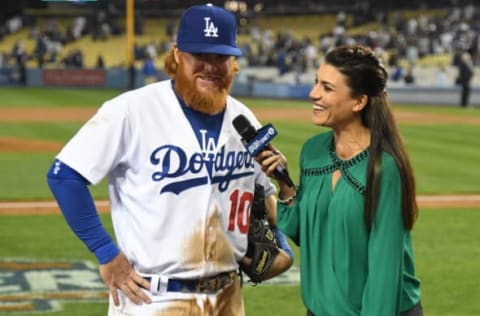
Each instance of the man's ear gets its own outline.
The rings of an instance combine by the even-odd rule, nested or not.
[[[173,47],[173,56],[176,64],[179,64],[179,58],[180,60],[179,54],[180,56],[180,50],[178,49],[176,44],[174,44]]]

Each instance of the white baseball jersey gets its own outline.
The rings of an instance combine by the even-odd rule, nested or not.
[[[117,243],[128,259],[140,273],[160,273],[170,277],[194,278],[237,269],[237,263],[246,253],[249,216],[249,210],[253,197],[256,162],[248,154],[232,122],[237,115],[244,114],[256,128],[261,126],[251,111],[236,99],[229,96],[216,146],[207,141],[199,142],[172,89],[171,81],[167,80],[127,92],[104,103],[98,111],[63,148],[57,157],[78,172],[93,184],[97,184],[108,174],[111,212]],[[215,160],[210,172],[204,162],[205,156]]]

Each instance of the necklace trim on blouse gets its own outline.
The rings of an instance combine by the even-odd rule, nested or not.
[[[301,169],[302,176],[308,177],[309,176],[317,176],[321,175],[330,174],[336,170],[340,170],[345,179],[358,193],[365,194],[366,187],[362,184],[353,176],[348,169],[359,163],[368,157],[368,148],[365,149],[360,153],[352,158],[347,160],[343,160],[339,158],[335,150],[334,142],[333,137],[329,149],[329,156],[332,162],[332,164],[322,167]]]

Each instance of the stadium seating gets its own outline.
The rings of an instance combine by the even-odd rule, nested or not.
[[[332,33],[337,21],[337,16],[333,14],[319,15],[262,16],[264,17],[249,20],[249,26],[256,26],[261,30],[270,29],[274,35],[283,32],[287,32],[300,41],[308,36],[318,48],[321,35]],[[56,63],[47,64],[43,67],[61,67],[61,59],[74,50],[79,49],[83,52],[84,60],[84,66],[90,68],[95,67],[97,56],[101,53],[106,67],[126,67],[127,55],[125,33],[121,35],[111,36],[105,40],[93,40],[92,36],[88,34],[77,40],[64,46]],[[162,68],[164,54],[171,41],[166,34],[166,26],[169,18],[162,17],[143,19],[143,34],[135,36],[135,43],[141,47],[153,42],[157,48],[158,53],[155,63],[158,68]],[[456,69],[451,66],[451,56],[447,54],[428,56],[419,60],[414,70],[417,85],[435,85],[439,66],[445,67],[449,82],[453,83],[456,75]],[[310,68],[299,75],[294,72],[290,72],[280,77],[276,68],[261,66],[251,70],[246,70],[245,77],[254,77],[258,80],[286,83],[311,83],[315,75],[315,68]],[[0,52],[9,54],[16,41],[22,41],[28,54],[32,54],[35,46],[35,41],[30,35],[31,29],[24,28],[19,31],[5,37],[0,43]],[[370,23],[348,28],[347,31],[349,35],[362,34],[374,30],[378,30],[382,27],[376,22]],[[238,41],[240,46],[253,40],[251,35],[242,29],[242,21],[240,21],[241,29]],[[73,17],[55,18],[59,29],[64,33]],[[421,13],[427,16],[442,16],[446,10],[432,10]],[[45,27],[48,22],[48,17],[36,19],[40,29]],[[36,59],[32,58],[28,60],[27,66],[32,68],[37,66]],[[473,85],[480,85],[480,75],[476,74],[473,80]],[[402,12],[406,17],[415,16],[418,12]],[[347,15],[346,24],[352,26],[352,16]],[[117,23],[125,30],[125,21],[118,19]],[[137,69],[141,67],[143,60],[139,58],[136,62]],[[403,67],[407,67],[403,61]]]

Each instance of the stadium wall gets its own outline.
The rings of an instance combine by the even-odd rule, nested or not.
[[[130,85],[128,70],[120,68],[110,69],[28,69],[25,86],[36,87],[48,86],[69,87],[87,87],[129,89]],[[454,106],[458,106],[460,101],[460,87],[456,86],[447,88],[410,86],[399,87],[393,86],[388,88],[389,99],[394,103],[401,104],[420,104]],[[260,80],[238,80],[233,84],[232,94],[236,96],[293,99],[303,99],[307,100],[311,85],[307,84],[274,83]],[[12,86],[19,85],[18,80],[13,79],[9,69],[0,69],[0,86]],[[470,105],[480,107],[480,87],[474,86],[470,98]],[[133,87],[141,87],[144,83],[144,78],[142,72],[136,69]],[[168,78],[162,71],[159,76],[159,80]]]

